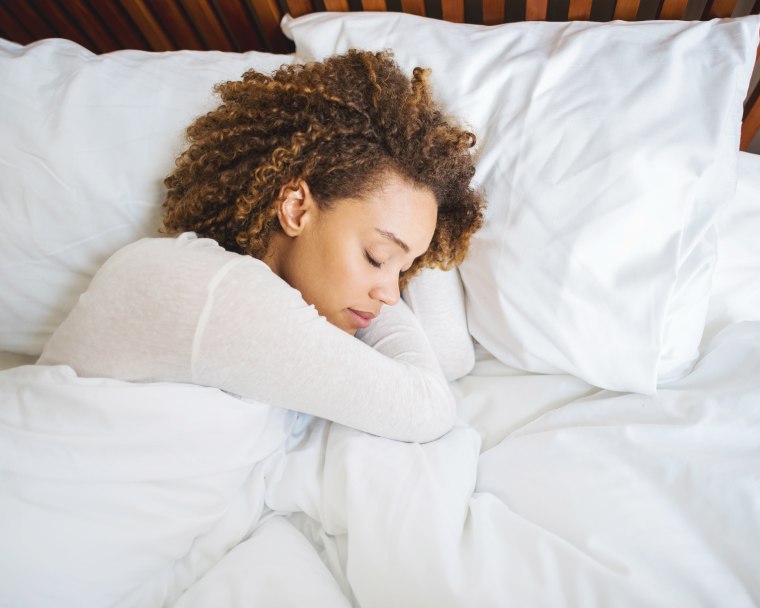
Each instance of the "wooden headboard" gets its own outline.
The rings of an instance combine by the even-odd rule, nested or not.
[[[691,20],[741,16],[760,13],[760,0],[25,0],[0,0],[0,36],[24,44],[43,38],[58,37],[71,39],[97,53],[127,48],[160,51],[184,49],[233,51],[259,50],[277,53],[292,52],[292,43],[280,32],[279,21],[285,13],[298,16],[317,11],[396,11],[459,22],[491,25],[500,23],[531,20],[565,21],[572,20],[610,21],[616,19],[627,20],[674,19]],[[760,84],[749,94],[745,107],[741,147],[745,150],[760,130]]]

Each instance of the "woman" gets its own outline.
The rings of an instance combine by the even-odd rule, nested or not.
[[[473,135],[450,123],[431,98],[424,70],[416,68],[410,81],[389,54],[352,51],[321,62],[284,66],[270,76],[249,70],[241,80],[217,85],[223,103],[188,127],[189,147],[178,159],[176,170],[168,178],[163,229],[177,239],[145,239],[116,253],[96,276],[88,293],[47,345],[40,363],[71,362],[72,341],[80,352],[75,369],[83,375],[103,375],[128,380],[172,380],[213,386],[270,404],[306,412],[387,437],[413,441],[432,440],[452,428],[455,403],[419,324],[399,299],[400,288],[422,267],[450,268],[464,258],[470,236],[482,225],[482,197],[471,188]],[[102,349],[84,339],[83,321],[100,327]],[[142,313],[113,317],[112,310],[128,308]],[[101,337],[113,327],[113,336]]]

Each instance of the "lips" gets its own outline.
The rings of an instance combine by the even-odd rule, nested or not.
[[[356,310],[349,308],[348,311],[351,316],[352,317],[357,328],[364,328],[368,327],[371,322],[376,316],[374,313]]]

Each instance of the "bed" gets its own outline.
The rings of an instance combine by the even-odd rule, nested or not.
[[[0,206],[0,606],[232,606],[419,607],[510,606],[758,606],[760,594],[760,155],[751,153],[760,124],[756,63],[760,32],[757,2],[360,2],[28,2],[0,9]],[[109,256],[131,241],[157,234],[164,184],[190,120],[214,106],[212,86],[252,68],[268,72],[286,63],[318,59],[353,47],[391,48],[402,68],[431,67],[434,90],[448,111],[462,118],[478,136],[476,181],[489,198],[485,224],[458,270],[413,280],[404,295],[426,330],[457,399],[459,420],[453,430],[429,444],[397,442],[201,385],[78,377],[67,365],[34,365],[41,351]]]

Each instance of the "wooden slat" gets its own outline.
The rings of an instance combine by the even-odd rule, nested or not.
[[[414,15],[425,16],[425,5],[424,0],[401,0],[402,9],[404,13],[412,14]]]
[[[173,48],[196,50],[204,50],[208,48],[200,37],[186,13],[176,0],[163,0],[151,4],[153,14],[167,36],[171,41]]]
[[[464,23],[464,4],[462,0],[441,0],[442,17],[444,20],[456,23]]]
[[[172,42],[155,17],[143,0],[118,0],[124,9],[135,24],[145,39],[150,50],[157,51],[167,51],[175,48]]]
[[[385,0],[361,0],[361,4],[364,11],[382,11],[384,12],[388,10]]]
[[[263,51],[267,49],[260,31],[260,26],[241,0],[215,0],[214,4],[228,33],[232,38],[233,47],[239,51],[256,50]]]
[[[703,11],[700,17],[701,20],[706,20],[709,18],[708,15],[712,7],[713,0],[706,0],[704,8],[703,6]]]
[[[688,0],[687,7],[683,15],[682,19],[687,20],[700,20],[706,8],[707,0]]]
[[[483,0],[483,24],[490,25],[500,24],[505,22],[505,5],[504,0]]]
[[[617,0],[614,15],[614,20],[635,21],[639,6],[639,0]]]
[[[706,19],[731,17],[736,4],[736,0],[713,0],[707,10]]]
[[[284,15],[289,12],[286,0],[269,0],[277,5],[280,14]],[[262,1],[260,0],[246,0],[250,5],[253,1],[254,9]]]
[[[348,0],[324,0],[325,10],[331,11],[348,12],[349,8]]]
[[[656,20],[660,9],[661,0],[640,0],[639,7],[636,16],[636,21],[650,20]]]
[[[33,37],[33,40],[46,38],[55,37],[56,33],[49,25],[36,11],[32,3],[26,2],[22,2],[15,5],[10,18],[17,21],[23,28],[27,32]]]
[[[593,0],[591,9],[590,20],[598,22],[606,22],[614,19],[615,5],[615,0]]]
[[[120,48],[146,50],[150,48],[146,41],[134,24],[125,13],[120,6],[112,2],[95,2],[91,4],[92,9],[100,18],[102,22],[106,24],[108,29],[111,34],[120,44]]]
[[[68,15],[58,4],[55,0],[39,0],[33,3],[40,15],[44,15],[45,20],[49,23],[51,28],[56,32],[56,36],[71,40],[93,51],[96,51],[95,45],[75,24]]]
[[[291,52],[294,47],[293,43],[284,36],[279,26],[280,21],[283,15],[279,2],[276,0],[257,0],[254,4],[249,0],[245,0],[248,8],[258,24],[266,46],[268,51],[278,53]]]
[[[231,51],[236,50],[232,42],[225,31],[223,24],[220,21],[213,8],[207,0],[179,0],[204,43],[205,48],[210,50]]]
[[[27,31],[25,27],[0,3],[0,36],[15,42],[26,45],[35,40],[35,37]]]
[[[581,20],[586,21],[591,19],[592,0],[570,0],[568,15],[568,20]]]
[[[96,52],[101,53],[108,52],[116,50],[120,47],[118,42],[102,25],[96,14],[84,0],[66,0],[66,6],[72,18],[87,34],[92,41]]]
[[[658,18],[665,20],[678,20],[683,18],[688,4],[688,0],[663,0],[663,1]]]
[[[740,150],[746,150],[755,137],[760,133],[760,83],[758,83],[746,102],[745,107],[741,131]]]
[[[287,4],[288,10],[291,16],[296,17],[313,12],[313,8],[311,4],[310,0],[287,0]]]
[[[525,21],[534,21],[536,20],[541,21],[546,20],[547,14],[547,0],[526,0],[525,13]]]

